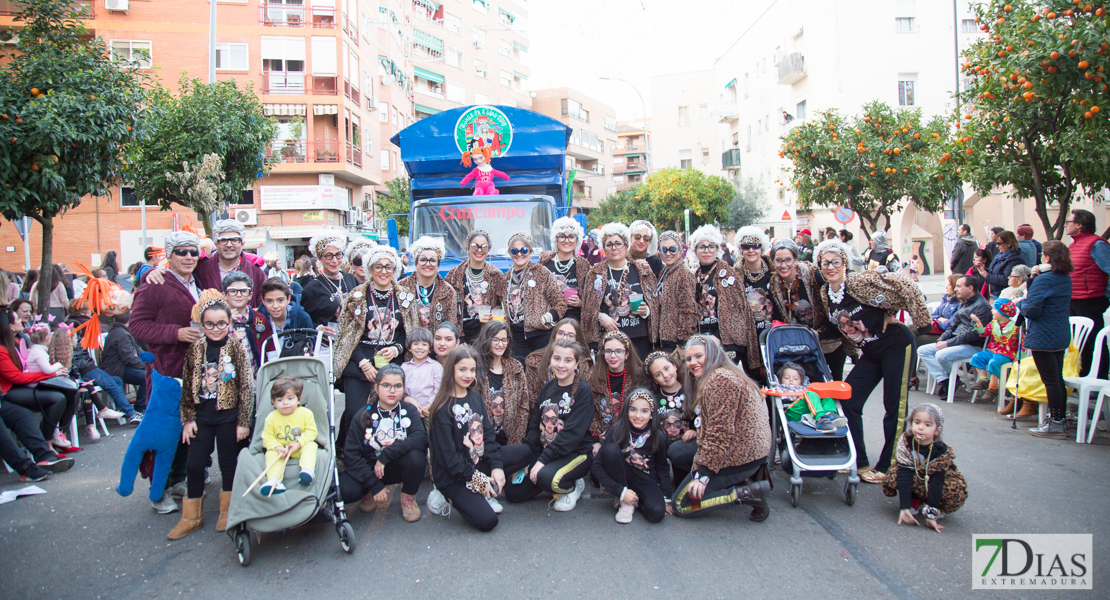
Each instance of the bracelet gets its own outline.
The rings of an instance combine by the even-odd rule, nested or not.
[[[922,505],[919,512],[929,520],[935,521],[939,519],[940,515],[940,511],[936,508],[928,505]]]

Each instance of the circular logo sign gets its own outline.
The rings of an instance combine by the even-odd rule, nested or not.
[[[507,116],[497,108],[490,106],[475,106],[463,112],[456,124],[454,133],[456,143],[460,153],[482,147],[490,147],[493,158],[504,156],[508,151],[511,145],[513,134],[512,126]]]
[[[848,224],[854,217],[854,211],[848,207],[838,206],[834,212],[834,216],[835,220],[842,224]]]

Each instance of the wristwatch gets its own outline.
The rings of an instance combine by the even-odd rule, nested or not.
[[[708,485],[710,477],[706,475],[701,476],[696,479],[703,485]]]

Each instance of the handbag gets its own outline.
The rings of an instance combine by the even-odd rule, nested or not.
[[[37,382],[36,387],[46,389],[64,392],[76,392],[78,388],[78,384],[72,379],[62,376],[54,376],[47,379]]]

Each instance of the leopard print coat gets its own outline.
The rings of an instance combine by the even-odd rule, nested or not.
[[[846,293],[861,303],[886,310],[887,317],[896,318],[900,309],[909,312],[915,327],[931,327],[931,316],[920,288],[906,275],[900,272],[892,273],[881,273],[869,270],[860,272],[847,272],[845,278]],[[845,336],[841,335],[843,345],[850,356],[859,357],[860,349]],[[828,283],[824,283],[820,291],[821,301],[825,307],[829,307]]]
[[[547,268],[536,262],[530,262],[525,265],[520,287],[523,297],[524,327],[526,332],[548,330],[563,317],[567,308],[561,287]],[[510,270],[504,277],[505,290],[501,292],[508,316],[508,288],[514,271]],[[550,312],[556,313],[550,324],[542,322],[543,316]]]
[[[714,473],[728,467],[742,465],[768,456],[771,445],[771,434],[766,403],[756,387],[733,372],[723,368],[719,368],[709,375],[696,402],[702,411],[695,419],[697,426],[697,450],[693,463],[694,472],[703,467]]]
[[[418,305],[417,311],[418,315],[423,308],[424,314],[420,314],[419,324],[433,332],[444,322],[450,322],[461,328],[457,306],[458,299],[456,291],[445,279],[437,274],[435,281],[435,286],[430,303],[426,307]],[[417,275],[413,273],[399,282],[401,287],[415,292],[419,298]]]
[[[656,330],[656,337],[660,342],[683,343],[698,330],[698,310],[694,302],[696,281],[693,273],[686,268],[684,263],[680,262],[672,267],[663,267],[656,290],[660,305],[667,313],[667,317],[653,320]]]
[[[713,276],[716,281],[715,286],[717,290],[719,323],[722,344],[739,346],[747,348],[747,366],[751,371],[762,367],[762,359],[752,310],[744,289],[744,278],[740,270],[730,267],[722,260],[717,260]],[[694,296],[691,296],[689,302],[694,303]]]
[[[528,399],[525,393],[527,387],[524,369],[520,362],[513,358],[503,357],[502,362],[503,373],[502,384],[502,396],[505,401],[505,415],[502,422],[502,427],[508,438],[508,444],[521,444],[528,427],[532,407],[535,403],[535,398]],[[492,423],[493,415],[489,394],[488,370],[482,369],[477,389],[485,404],[487,413]]]
[[[469,262],[465,260],[451,270],[444,278],[456,292],[458,303],[458,308],[457,312],[460,326],[464,312],[468,305],[466,289],[467,273]],[[489,294],[487,301],[491,309],[503,307],[504,295],[506,288],[505,275],[498,269],[487,262],[484,266],[485,281],[489,283]]]
[[[220,379],[217,383],[216,407],[218,410],[237,409],[237,426],[250,428],[254,417],[254,373],[252,359],[241,343],[234,339],[229,339],[220,350],[218,359],[220,368],[229,360],[234,369],[234,376],[228,380]],[[183,366],[180,418],[183,424],[196,420],[196,405],[200,403],[199,394],[203,387],[204,367],[208,343],[207,338],[202,338],[190,346],[186,354]]]
[[[353,289],[345,299],[338,323],[338,335],[332,350],[333,372],[339,377],[349,362],[354,349],[365,332],[365,326],[367,303],[371,282],[367,281]],[[394,292],[401,305],[402,319],[406,332],[411,331],[420,326],[419,303],[416,299],[415,291],[393,281]]]
[[[591,268],[589,263],[583,256],[575,255],[574,260],[574,267],[576,276],[579,286],[585,281]],[[538,264],[543,265],[552,260],[558,260],[558,253],[554,251],[547,251],[540,254],[538,260]],[[580,300],[584,296],[580,293]]]
[[[585,295],[579,294],[583,301],[581,328],[588,344],[597,344],[600,340],[600,326],[598,319],[602,297],[593,289],[594,281],[599,277],[605,278],[608,263],[603,261],[593,266],[590,270],[584,283],[580,281],[580,287]],[[652,344],[658,343],[658,331],[652,322],[661,317],[659,311],[660,307],[659,300],[655,293],[656,285],[656,278],[649,264],[643,260],[635,260],[629,259],[627,263],[635,267],[640,278],[644,299],[649,308],[648,325],[649,338]]]
[[[930,461],[926,468],[929,474],[945,473],[940,504],[936,508],[949,515],[962,507],[968,496],[967,481],[954,463],[954,451],[949,447],[942,455]],[[899,468],[914,468],[912,464],[903,466],[901,459],[893,462],[881,484],[884,495],[891,497],[897,497],[897,473]],[[925,501],[929,498],[924,477],[915,477],[912,489],[913,497]],[[898,441],[899,455],[912,441],[912,433],[907,431]]]

